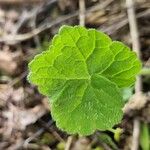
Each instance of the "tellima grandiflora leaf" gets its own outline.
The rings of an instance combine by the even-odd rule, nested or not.
[[[51,105],[51,111],[53,118],[56,122],[56,125],[61,129],[71,134],[90,135],[96,130],[106,130],[111,128],[121,120],[123,103],[119,88],[126,87],[134,84],[136,74],[140,71],[141,64],[134,52],[133,52],[126,46],[122,43],[117,41],[113,41],[105,34],[94,29],[89,29],[79,26],[62,26],[59,31],[59,32],[53,39],[50,48],[37,56],[30,62],[28,80],[32,83],[38,86],[40,92],[48,97]]]

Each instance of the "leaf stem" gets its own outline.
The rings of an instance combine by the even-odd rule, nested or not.
[[[143,67],[139,74],[140,75],[150,75],[150,68],[148,68],[144,67],[144,69]]]
[[[108,131],[112,132],[114,134],[114,138],[116,142],[119,142],[120,141],[120,137],[123,132],[123,129],[119,128],[115,128],[117,129],[109,129]]]

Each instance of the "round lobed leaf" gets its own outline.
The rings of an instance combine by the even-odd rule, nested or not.
[[[30,62],[29,67],[30,72],[27,79],[32,83],[38,86],[40,92],[49,97],[51,105],[51,113],[58,127],[72,134],[88,135],[93,133],[96,129],[102,130],[106,130],[111,128],[121,120],[122,116],[122,110],[123,103],[119,88],[126,87],[134,84],[136,74],[140,71],[141,64],[134,52],[133,52],[126,46],[120,42],[111,40],[107,35],[94,29],[89,29],[79,26],[62,26],[58,34],[53,39],[50,49],[38,55]]]

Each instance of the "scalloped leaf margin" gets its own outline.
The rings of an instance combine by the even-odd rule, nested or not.
[[[29,63],[29,71],[28,80],[35,85],[37,85],[40,92],[49,97],[51,108],[51,112],[57,126],[61,129],[71,134],[90,135],[96,130],[106,130],[111,128],[121,120],[123,103],[119,88],[126,87],[133,85],[135,81],[135,77],[141,68],[141,64],[134,52],[131,51],[127,46],[120,42],[111,40],[110,37],[103,33],[94,29],[89,29],[79,26],[65,26],[67,25],[61,27],[58,34],[53,39],[49,49],[38,55]]]

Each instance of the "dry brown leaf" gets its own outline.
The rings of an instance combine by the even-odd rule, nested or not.
[[[5,132],[6,130],[5,134],[6,136],[10,136],[12,132],[14,129],[19,130],[25,130],[27,126],[34,123],[40,118],[48,112],[48,111],[43,104],[36,105],[36,106],[30,109],[26,109],[15,106],[13,104],[9,103],[8,106],[8,110],[3,111],[2,115],[8,120],[5,123]]]
[[[0,51],[0,69],[1,71],[12,75],[12,74],[16,73],[16,71],[18,68],[18,63],[20,59],[21,61],[22,55],[21,51],[14,52],[6,51]]]
[[[0,107],[4,106],[8,101],[11,102],[16,102],[16,103],[20,102],[24,100],[24,91],[23,87],[19,87],[18,89],[13,89],[15,88],[11,87],[7,84],[0,84]]]
[[[0,107],[4,107],[5,106],[7,101],[10,97],[13,92],[13,88],[8,86],[7,84],[0,84]]]
[[[24,93],[24,89],[25,88],[21,87],[17,89],[14,89],[12,94],[11,99],[15,102],[19,102],[23,100],[24,100],[25,94]]]

